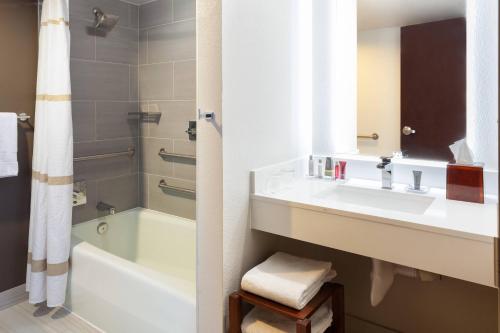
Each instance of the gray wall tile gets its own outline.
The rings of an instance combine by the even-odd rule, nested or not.
[[[97,200],[97,181],[89,181],[85,180],[86,184],[87,192],[87,203],[84,205],[73,207],[73,224],[75,224],[91,220],[97,218],[97,212],[96,208]],[[75,181],[80,181],[84,179],[75,178]]]
[[[133,66],[131,65],[129,69],[130,70],[129,75],[130,79],[129,94],[129,100],[134,101],[138,101],[139,97],[139,93],[138,80],[139,80],[138,75],[138,66]]]
[[[149,136],[154,137],[167,138],[188,139],[188,135],[184,132],[188,127],[188,122],[191,120],[196,120],[196,105],[195,101],[167,101],[165,102],[151,102],[149,106],[157,106],[154,108],[162,113],[159,123],[153,123],[149,124]]]
[[[173,21],[173,7],[172,0],[158,0],[139,6],[139,26],[141,29],[144,28],[164,24],[169,23]]]
[[[165,64],[143,65],[139,66],[139,91],[141,100],[168,100],[173,98],[173,63],[163,63]]]
[[[95,31],[91,26],[92,26],[91,22],[75,19],[71,21],[71,30],[70,28],[71,35],[71,57],[74,58],[93,60],[95,59],[95,46],[96,42]]]
[[[138,33],[137,29],[132,29],[119,27],[115,27],[112,31],[104,35],[100,35],[96,37],[96,60],[100,61],[138,65]]]
[[[176,60],[193,59],[196,57],[196,24],[195,20],[190,20],[162,26],[148,30],[148,63],[154,63],[172,61]]]
[[[115,207],[117,212],[118,212],[134,208],[138,206],[138,175],[136,174],[126,176],[102,180],[97,182],[97,202],[102,201]]]
[[[179,99],[194,100],[196,97],[196,60],[188,61],[176,62],[174,65],[174,98]]]
[[[138,136],[138,121],[137,116],[130,116],[129,113],[138,111],[138,102],[115,102],[103,101],[101,102],[96,102],[96,136],[98,140],[130,137],[134,137]]]
[[[86,101],[72,101],[73,133],[75,142],[84,141],[88,141],[95,140],[95,106],[94,102]]]
[[[194,18],[196,17],[196,1],[194,0],[173,0],[174,10],[174,21],[183,20]]]
[[[174,172],[173,173],[175,178],[192,181],[194,182],[196,179],[196,160],[183,158],[174,158],[173,161]]]
[[[148,41],[147,37],[148,33],[148,30],[140,30],[139,35],[139,64],[147,64],[148,62]]]
[[[187,188],[194,188],[195,187],[194,183],[170,178],[163,178],[159,176],[149,175],[148,208],[179,216],[190,219],[195,219],[196,205],[195,196],[176,191],[164,190],[158,187],[158,185],[161,179],[165,179],[169,184],[180,187]]]
[[[139,199],[138,197],[139,206],[148,208],[148,194],[149,188],[148,175],[144,173],[140,173],[139,176]]]
[[[76,100],[129,100],[129,66],[125,65],[105,63],[100,63],[77,60],[73,59],[71,62],[72,86],[72,97]]]
[[[130,7],[129,5],[130,15],[130,22],[129,26],[132,28],[138,28],[139,26],[139,6],[131,5]]]
[[[196,141],[180,140],[174,140],[173,143],[173,150],[174,152],[179,154],[195,156],[196,154]]]
[[[172,161],[167,158],[162,158],[159,154],[160,149],[163,148],[168,152],[172,152],[172,141],[169,139],[143,138],[141,140],[141,171],[146,173],[159,175],[166,176],[173,176],[173,165]]]

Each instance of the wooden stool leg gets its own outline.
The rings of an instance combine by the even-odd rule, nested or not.
[[[242,314],[241,307],[241,296],[235,292],[229,296],[229,333],[241,333]]]
[[[334,287],[332,295],[332,300],[333,322],[333,333],[345,333],[345,316],[344,293],[344,289],[343,285],[339,284],[334,284]]]
[[[296,333],[311,333],[311,321],[308,319],[304,319],[302,320],[297,320],[296,323]]]

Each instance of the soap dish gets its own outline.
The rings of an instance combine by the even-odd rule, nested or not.
[[[420,189],[416,189],[412,186],[414,185],[408,185],[406,188],[406,190],[407,192],[423,194],[428,192],[429,190],[429,188],[425,186],[421,186]]]

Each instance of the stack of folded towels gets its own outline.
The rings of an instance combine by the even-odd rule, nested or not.
[[[318,293],[324,283],[333,279],[337,275],[330,262],[324,262],[293,256],[282,252],[278,252],[259,265],[253,268],[244,275],[241,284],[241,289],[295,309],[300,310]],[[243,320],[242,333],[286,333],[295,331],[295,322],[279,315],[255,307]],[[330,302],[326,302],[311,318],[313,333],[322,333],[332,324],[332,311]]]

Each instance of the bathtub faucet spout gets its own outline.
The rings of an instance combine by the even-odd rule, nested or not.
[[[113,206],[103,202],[98,202],[97,206],[96,207],[98,211],[104,211],[111,215],[114,215],[116,212],[116,208]]]

